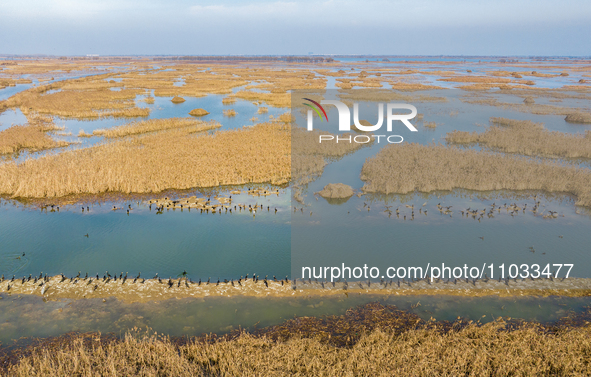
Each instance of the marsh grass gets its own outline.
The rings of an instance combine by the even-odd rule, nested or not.
[[[483,151],[465,150],[454,147],[445,147],[441,145],[422,145],[412,143],[403,145],[389,145],[380,150],[375,157],[367,159],[361,171],[361,178],[365,183],[362,189],[365,193],[402,194],[415,192],[450,191],[459,188],[476,191],[510,190],[515,191],[530,190],[569,194],[577,197],[576,205],[591,206],[591,174],[589,170],[560,164],[539,162],[525,157],[501,155]]]
[[[8,376],[50,375],[55,376],[90,375],[113,376],[268,376],[333,376],[337,375],[384,376],[510,376],[551,375],[556,376],[589,375],[591,371],[588,356],[591,349],[591,327],[587,324],[573,324],[568,319],[553,326],[501,318],[486,324],[460,319],[452,321],[421,320],[416,314],[400,311],[395,307],[372,303],[349,310],[344,315],[319,318],[297,317],[282,324],[248,333],[237,329],[226,336],[206,335],[191,339],[173,339],[152,331],[133,328],[120,339],[96,334],[83,334],[63,337],[62,341],[57,340],[41,342],[24,351],[14,364],[6,363],[5,372]]]
[[[0,193],[17,197],[43,198],[60,197],[72,194],[97,194],[107,192],[136,193],[153,193],[168,189],[183,189],[252,183],[263,183],[282,184],[288,182],[290,175],[290,131],[284,124],[274,122],[236,130],[220,131],[210,134],[194,134],[203,130],[200,125],[193,127],[175,128],[160,132],[109,141],[86,148],[73,150],[19,162],[13,161],[0,164]]]
[[[64,118],[77,118],[88,119],[106,117],[140,117],[149,115],[150,110],[146,108],[137,108],[133,100],[138,92],[125,90],[117,91],[104,90],[106,91],[62,91],[50,94],[42,95],[27,99],[20,104],[21,111],[26,115],[32,110],[38,113],[54,115]]]
[[[277,93],[271,93],[257,92],[245,90],[241,90],[236,93],[232,94],[233,97],[238,98],[245,100],[252,101],[263,101],[268,105],[274,107],[278,107],[289,108],[291,104],[291,98],[290,94],[285,92]]]
[[[206,122],[190,118],[166,118],[162,119],[152,119],[143,121],[139,121],[124,125],[107,129],[98,129],[93,131],[93,135],[98,136],[103,136],[107,138],[115,138],[127,136],[180,128],[193,127],[194,132],[200,132],[220,128],[221,124],[212,121],[210,122]]]
[[[204,116],[209,114],[209,112],[203,109],[199,108],[200,109],[194,109],[189,112],[189,115],[194,116]]]
[[[423,126],[427,128],[434,129],[437,127],[437,123],[435,122],[425,122],[424,121]]]
[[[574,123],[589,124],[591,123],[591,113],[576,112],[578,113],[568,114],[564,120],[570,123]]]
[[[227,110],[223,110],[223,115],[227,117],[231,117],[236,116],[237,113],[236,112],[234,109],[229,109]]]
[[[22,150],[38,151],[68,146],[67,142],[54,140],[47,132],[64,130],[52,123],[32,123],[34,124],[18,125],[10,127],[0,132],[0,154],[8,154],[17,153]]]
[[[54,115],[64,118],[93,119],[104,117],[140,117],[149,115],[150,109],[136,107],[134,100],[137,94],[142,94],[139,90],[122,89],[117,91],[110,90],[111,88],[120,87],[120,83],[112,84],[104,80],[110,75],[97,75],[78,79],[66,80],[33,87],[18,93],[4,101],[0,101],[0,112],[10,108],[20,108],[24,115],[33,114],[45,114]],[[48,93],[52,90],[56,92]]]
[[[494,124],[483,133],[460,131],[454,131],[446,135],[446,141],[451,144],[467,145],[475,144],[498,151],[533,156],[567,158],[591,158],[591,132],[587,131],[584,135],[580,135],[547,131],[542,124],[528,121],[493,117],[489,121]]]
[[[470,96],[468,97],[461,98],[461,101],[471,104],[493,106],[500,107],[504,109],[539,115],[564,115],[566,116],[571,115],[576,112],[583,113],[577,109],[570,107],[565,107],[542,104],[534,103],[510,103],[498,101],[496,98],[483,96],[478,97]]]

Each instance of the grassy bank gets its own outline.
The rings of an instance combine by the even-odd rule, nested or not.
[[[114,376],[146,376],[277,375],[281,376],[304,375],[381,375],[385,376],[470,375],[504,376],[511,375],[550,375],[557,376],[588,375],[591,371],[588,356],[591,351],[591,328],[588,324],[589,310],[575,317],[571,316],[551,325],[543,325],[500,318],[486,325],[459,319],[453,322],[423,321],[414,314],[398,310],[394,307],[372,303],[346,311],[345,315],[320,318],[299,317],[282,324],[248,333],[237,331],[224,337],[206,336],[193,339],[172,339],[153,333],[134,331],[125,335],[123,339],[95,334],[68,336],[37,343],[25,349],[3,355],[3,365],[8,376],[91,375]]]

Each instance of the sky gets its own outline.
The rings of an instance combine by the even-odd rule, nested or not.
[[[117,0],[0,0],[0,54],[99,55],[268,55],[343,54],[402,55],[422,55],[591,56],[591,0],[395,0],[261,1]]]

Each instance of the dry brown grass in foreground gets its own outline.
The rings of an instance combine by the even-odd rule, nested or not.
[[[422,145],[411,143],[412,144],[396,145],[392,144],[385,147],[374,157],[366,160],[361,173],[361,179],[366,182],[362,189],[367,193],[402,194],[414,192],[449,191],[458,188],[479,191],[510,190],[535,190],[576,195],[578,199],[576,205],[591,206],[591,172],[587,169],[566,166],[556,163],[537,162],[525,157],[499,155],[482,151],[464,150],[454,147],[447,148],[441,145]]]
[[[501,118],[490,118],[490,122],[496,125],[490,127],[483,133],[460,131],[454,131],[446,135],[446,141],[451,144],[459,144],[464,145],[475,144],[495,150],[510,153],[515,153],[530,156],[537,156],[567,158],[591,158],[591,132],[587,131],[584,135],[576,135],[558,132],[552,132],[545,129],[542,124],[534,123],[530,121]]]
[[[158,192],[167,189],[182,189],[251,183],[265,183],[282,184],[288,182],[290,175],[290,130],[284,124],[270,123],[236,130],[220,131],[210,135],[194,135],[194,127],[188,127],[112,141],[86,148],[19,162],[8,162],[0,165],[0,194],[34,198],[59,197],[74,194],[97,194],[107,192],[136,193]]]
[[[103,136],[107,138],[114,138],[132,135],[136,135],[146,133],[171,129],[187,127],[193,127],[193,132],[198,132],[205,131],[221,127],[221,124],[214,122],[206,122],[190,118],[165,118],[163,119],[153,119],[142,121],[133,122],[125,125],[106,129],[98,129],[93,131],[93,135],[99,136]]]
[[[60,342],[47,343],[27,351],[17,363],[7,368],[7,376],[70,376],[74,375],[129,376],[268,376],[328,376],[343,375],[366,376],[514,376],[550,375],[556,376],[589,375],[591,371],[588,356],[591,351],[591,326],[549,328],[535,323],[522,323],[500,319],[484,325],[459,319],[453,322],[425,322],[415,315],[377,304],[369,304],[359,309],[350,309],[345,315],[322,318],[296,318],[256,334],[243,333],[219,338],[205,337],[183,341],[177,341],[152,333],[141,333],[137,330],[127,334],[123,340],[82,335]]]

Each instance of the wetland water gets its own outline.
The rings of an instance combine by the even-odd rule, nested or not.
[[[477,321],[488,322],[500,316],[531,320],[543,323],[555,321],[571,312],[579,312],[591,304],[591,297],[494,297],[420,296],[387,296],[362,294],[304,298],[288,298],[218,297],[175,299],[145,303],[128,304],[113,298],[73,300],[46,301],[37,296],[0,294],[0,342],[6,345],[21,337],[43,337],[54,336],[73,331],[98,331],[105,333],[123,334],[132,327],[147,328],[172,336],[196,336],[205,333],[223,334],[239,328],[252,329],[255,325],[259,328],[279,324],[296,316],[342,315],[351,307],[372,302],[394,305],[401,309],[408,310],[427,320],[432,319],[454,321],[458,316]]]
[[[572,198],[557,195],[539,196],[544,209],[558,211],[559,218],[547,220],[528,211],[511,216],[504,210],[493,218],[485,218],[480,222],[458,215],[458,210],[466,208],[484,208],[493,203],[533,204],[532,193],[514,199],[514,193],[494,193],[495,197],[481,199],[474,193],[461,191],[386,197],[354,196],[346,202],[335,205],[313,195],[329,183],[345,183],[357,190],[364,184],[358,176],[365,159],[374,156],[385,144],[374,144],[327,164],[322,176],[307,186],[304,205],[291,201],[291,188],[280,188],[279,196],[253,197],[246,194],[233,195],[234,203],[264,205],[254,218],[249,211],[217,214],[203,214],[196,210],[168,210],[159,215],[146,204],[129,199],[88,204],[90,211],[81,211],[80,205],[62,206],[59,212],[41,211],[35,207],[4,200],[0,208],[0,272],[7,277],[42,273],[67,275],[128,272],[132,277],[139,272],[148,279],[158,273],[162,278],[177,277],[184,271],[194,279],[237,279],[244,274],[295,276],[291,266],[312,261],[316,265],[341,265],[409,266],[435,264],[480,266],[484,263],[530,264],[573,263],[572,277],[591,277],[590,212],[575,206]],[[148,326],[171,335],[197,335],[203,332],[225,332],[233,328],[276,324],[295,315],[342,314],[348,307],[377,300],[407,309],[420,300],[421,306],[417,313],[425,318],[454,319],[459,315],[473,319],[505,316],[550,322],[571,310],[577,311],[590,302],[585,298],[533,298],[375,297],[370,295],[299,299],[240,297],[172,300],[143,304],[126,304],[115,299],[44,301],[41,297],[3,294],[0,303],[0,342],[24,336],[50,336],[73,330],[122,332],[134,326]],[[469,105],[461,100],[466,91],[432,91],[427,94],[447,98],[446,102],[413,102],[424,117],[423,122],[417,122],[418,133],[399,130],[406,141],[424,144],[442,141],[446,133],[455,130],[483,132],[492,116],[543,122],[548,130],[580,134],[591,129],[590,125],[574,125],[565,122],[563,115],[534,115],[494,106]],[[263,121],[287,110],[269,107],[269,114],[257,114],[257,105],[239,100],[233,105],[221,105],[222,96],[211,95],[203,98],[189,98],[183,104],[172,104],[168,97],[156,97],[152,109],[149,118],[185,117],[193,108],[203,108],[211,113],[202,120],[218,120],[227,129],[250,125],[253,115]],[[75,135],[81,129],[88,133],[95,129],[116,126],[127,121],[109,119],[87,121],[55,119]],[[7,111],[0,115],[0,129],[23,122],[24,116],[18,111]],[[177,195],[228,196],[232,187]],[[69,140],[81,141],[75,148],[101,142],[102,138],[79,139],[73,136]],[[437,203],[454,208],[453,216],[439,214]],[[383,211],[386,205],[400,208],[400,219]],[[578,100],[564,100],[561,105],[576,107],[585,106]],[[236,109],[237,117],[222,117],[222,109]],[[515,101],[515,97],[492,93],[499,101]],[[412,212],[405,205],[415,205],[415,220],[402,220]],[[134,208],[128,216],[125,210],[112,211],[114,205]],[[330,122],[317,127],[334,133],[334,124]],[[426,121],[437,122],[436,129],[423,127]],[[427,209],[428,215],[418,214],[418,208]],[[374,124],[377,119],[361,116]]]

